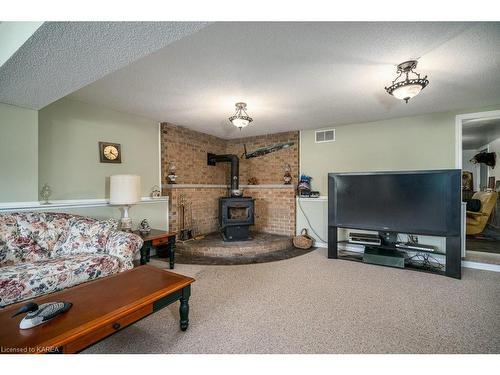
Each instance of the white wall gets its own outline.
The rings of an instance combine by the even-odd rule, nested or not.
[[[473,176],[474,191],[479,191],[480,180],[479,177],[479,164],[474,164],[470,162],[470,160],[473,156],[477,154],[479,152],[476,150],[463,150],[462,155],[462,170],[472,172]]]
[[[47,182],[52,188],[54,199],[106,198],[109,193],[107,185],[109,176],[115,174],[136,174],[141,176],[142,196],[148,196],[154,185],[160,185],[159,169],[159,125],[157,121],[69,99],[62,99],[39,111],[39,162],[38,166],[39,180],[39,188]],[[121,144],[122,162],[118,164],[100,162],[98,141],[117,143]]]
[[[499,138],[492,142],[491,142],[487,145],[489,150],[489,152],[495,152],[497,156],[495,168],[488,167],[488,177],[495,176],[495,181],[500,179],[500,138]]]
[[[118,112],[72,100],[62,99],[38,111],[26,109],[0,103],[0,200],[3,210],[15,210],[10,202],[31,202],[39,200],[39,187],[45,183],[51,185],[53,193],[50,200],[101,199],[108,197],[106,189],[106,178],[112,174],[129,173],[141,175],[143,196],[148,196],[153,185],[160,185],[159,152],[159,126],[156,121]],[[135,226],[144,218],[148,219],[153,228],[168,229],[167,202],[154,202],[156,203],[135,205],[129,210]],[[123,156],[121,164],[100,164],[98,144],[99,140],[121,143]],[[56,210],[99,218],[120,217],[119,208],[108,206],[87,208],[60,209],[47,206],[47,210]]]
[[[37,201],[38,199],[38,115],[37,111],[0,103],[0,202]]]
[[[308,229],[308,234],[312,236],[316,241],[316,246],[326,246],[327,237],[328,207],[328,202],[326,197],[319,198],[297,198],[296,219],[296,231],[298,235],[303,228]],[[305,216],[306,214],[311,225],[308,224]]]
[[[327,195],[327,177],[330,172],[353,172],[438,169],[453,168],[455,164],[454,148],[455,142],[455,115],[450,112],[386,120],[367,123],[352,124],[336,127],[336,141],[329,143],[315,143],[315,130],[301,131],[300,173],[312,176],[312,189],[321,191],[321,195]]]
[[[142,196],[148,196],[154,185],[160,186],[159,135],[159,125],[157,121],[65,98],[46,107],[39,111],[39,187],[45,183],[50,184],[53,192],[51,200],[93,199],[109,198],[109,176],[115,174],[136,174],[141,176]],[[129,210],[135,228],[142,219],[146,218],[154,229],[167,229],[167,204],[158,202],[154,204],[135,205]],[[122,160],[121,164],[100,163],[98,141],[112,142],[121,144]],[[116,207],[75,208],[67,212],[99,218],[110,217],[120,218],[120,210]]]

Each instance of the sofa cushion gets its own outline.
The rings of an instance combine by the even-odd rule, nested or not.
[[[109,234],[117,228],[118,222],[113,219],[102,221],[86,217],[72,217],[69,221],[69,229],[60,236],[52,251],[51,256],[54,257],[80,253],[101,253],[105,251],[106,244]]]
[[[12,243],[18,235],[18,228],[16,218],[8,214],[0,215],[0,267],[6,264],[13,263],[14,260],[11,253]]]
[[[28,212],[18,212],[0,216],[0,266],[21,262],[33,262],[49,258],[52,249],[62,233],[68,230],[68,222],[71,215],[60,213]]]
[[[3,306],[73,286],[94,279],[110,275],[119,272],[120,268],[120,260],[116,257],[104,254],[79,254],[30,263],[27,262],[15,264],[11,266],[0,267],[0,306]]]
[[[36,243],[43,248],[51,251],[61,235],[68,230],[70,220],[72,216],[64,213],[53,213],[35,212],[33,213],[27,213],[18,216],[17,221],[20,235],[33,238]]]

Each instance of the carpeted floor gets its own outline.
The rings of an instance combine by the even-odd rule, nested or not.
[[[185,333],[178,329],[178,303],[166,308],[87,349],[85,353],[500,353],[500,273],[463,268],[463,280],[458,280],[431,274],[370,265],[342,260],[327,260],[325,249],[319,249],[301,256],[276,262],[246,265],[222,266],[178,265],[176,271],[196,278],[190,302],[190,327]],[[155,261],[156,266],[165,267],[167,263]]]

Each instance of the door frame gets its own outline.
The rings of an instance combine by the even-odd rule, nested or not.
[[[462,141],[463,141],[462,136],[463,120],[480,119],[493,119],[500,118],[500,110],[494,110],[492,111],[484,111],[480,112],[468,113],[456,115],[455,120],[455,168],[462,170],[462,150],[463,152]],[[462,228],[461,236],[463,240],[462,257],[465,258],[466,256],[466,244],[465,235],[466,225],[464,221]]]

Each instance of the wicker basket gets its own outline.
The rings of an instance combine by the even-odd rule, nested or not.
[[[300,235],[295,236],[293,239],[293,245],[298,248],[303,249],[308,249],[313,245],[314,239],[310,236],[309,236],[306,228],[303,228]]]

